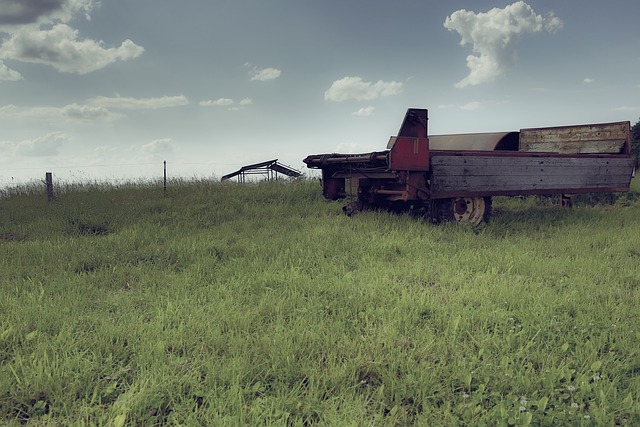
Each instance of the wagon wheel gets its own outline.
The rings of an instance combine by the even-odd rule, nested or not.
[[[478,225],[483,221],[488,222],[490,216],[492,205],[492,201],[490,197],[461,197],[457,198],[433,201],[431,209],[431,217],[435,222],[450,221],[454,221],[463,224],[468,224],[474,226]]]
[[[475,226],[484,221],[488,221],[492,205],[490,197],[461,197],[453,200],[452,207],[454,220],[459,223],[469,224]]]

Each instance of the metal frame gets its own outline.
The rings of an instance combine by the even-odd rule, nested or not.
[[[278,173],[293,178],[301,177],[303,174],[299,171],[278,162],[278,159],[268,161],[244,166],[237,171],[223,176],[220,181],[225,181],[230,179],[236,177],[239,183],[246,183],[246,175],[263,175],[267,181],[278,180]]]

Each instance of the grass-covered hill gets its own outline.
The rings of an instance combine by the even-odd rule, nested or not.
[[[573,210],[559,207],[550,198],[495,199],[493,221],[476,229],[449,224],[435,226],[415,217],[368,211],[351,218],[341,215],[341,204],[323,201],[317,181],[244,185],[191,181],[170,183],[167,196],[154,184],[108,186],[90,185],[58,190],[56,201],[48,204],[41,188],[12,189],[0,196],[0,425],[280,425],[284,426],[509,425],[640,425],[640,198],[637,191],[617,197],[579,198]]]

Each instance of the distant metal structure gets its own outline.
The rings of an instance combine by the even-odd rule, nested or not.
[[[303,174],[299,171],[278,162],[278,159],[268,161],[244,166],[237,171],[223,176],[220,181],[225,181],[230,179],[236,177],[239,183],[245,183],[247,175],[262,175],[267,181],[278,180],[278,173],[293,178],[301,177]]]

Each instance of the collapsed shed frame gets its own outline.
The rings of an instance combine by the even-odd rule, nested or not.
[[[245,183],[247,175],[262,175],[267,181],[278,180],[278,174],[293,178],[301,177],[303,174],[299,171],[288,166],[282,164],[278,162],[278,158],[273,160],[258,163],[244,166],[232,173],[225,175],[221,178],[221,181],[226,181],[236,177],[239,183]]]

